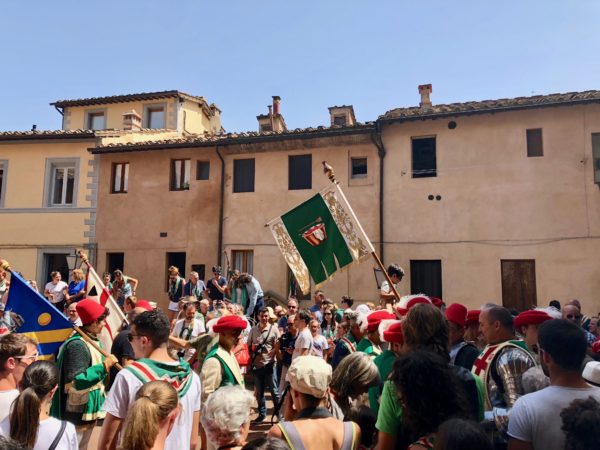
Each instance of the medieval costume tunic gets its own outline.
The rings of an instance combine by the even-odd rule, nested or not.
[[[375,357],[374,362],[378,369],[382,384],[380,385],[369,388],[369,403],[372,410],[377,413],[379,409],[379,398],[382,392],[383,384],[387,379],[392,370],[394,362],[397,358],[396,353],[390,350],[384,350],[381,354]]]
[[[105,418],[105,413],[102,408],[106,396],[105,391],[104,381],[107,376],[107,372],[103,364],[104,356],[90,344],[83,340],[80,335],[76,334],[67,340],[61,349],[58,359],[59,379],[58,388],[53,398],[50,415],[59,419],[68,421],[77,426]],[[80,398],[74,402],[67,400],[69,395]],[[100,341],[95,340],[97,345],[101,347]]]
[[[363,337],[356,347],[356,351],[360,351],[365,353],[370,356],[375,357],[382,353],[381,347],[371,341],[367,337]]]

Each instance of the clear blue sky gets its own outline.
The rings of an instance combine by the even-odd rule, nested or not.
[[[57,100],[175,89],[205,97],[223,110],[222,122],[227,131],[256,130],[256,115],[266,112],[272,95],[282,96],[282,111],[290,128],[328,124],[328,106],[352,103],[359,121],[373,120],[391,108],[418,104],[417,84],[433,83],[433,103],[478,100],[600,88],[600,2],[595,0],[490,1],[370,0],[307,0],[285,1],[216,0],[208,1],[161,0],[45,1],[3,0],[0,5],[0,130],[29,130],[34,122],[41,129],[60,129],[60,116],[48,103]]]

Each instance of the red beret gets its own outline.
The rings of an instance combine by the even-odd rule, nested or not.
[[[367,332],[372,332],[377,331],[378,327],[382,320],[392,320],[396,318],[394,314],[389,312],[385,310],[378,310],[371,313],[367,316]]]
[[[98,319],[101,315],[105,313],[106,309],[104,306],[92,299],[86,298],[76,303],[76,308],[77,312],[81,320],[83,325],[87,325],[92,323]]]
[[[514,325],[517,330],[520,330],[523,325],[538,325],[553,318],[544,311],[536,310],[529,310],[523,312],[517,316],[514,320]]]
[[[593,343],[591,347],[592,347],[592,351],[595,353],[600,353],[600,338]]]
[[[432,304],[438,308],[442,309],[441,308],[443,304],[443,303],[442,299],[434,297],[430,297]]]
[[[461,327],[465,327],[467,320],[467,309],[463,304],[453,303],[446,308],[445,313],[447,320],[456,324]]]
[[[480,323],[479,322],[479,316],[481,311],[479,310],[470,310],[467,312],[466,321],[466,326],[476,324]]]
[[[422,303],[427,304],[431,304],[431,300],[427,297],[422,295],[413,295],[415,296],[408,295],[410,296],[405,296],[401,298],[399,303],[396,309],[400,315],[406,315],[410,309],[412,307],[417,304]]]
[[[398,343],[403,344],[404,340],[402,330],[402,325],[400,321],[395,322],[383,333],[383,337],[386,342],[393,343]]]
[[[218,319],[216,323],[213,327],[213,331],[216,333],[220,333],[226,331],[242,330],[246,329],[247,325],[247,321],[239,316],[235,315],[230,315],[228,316],[224,316]]]
[[[145,309],[147,311],[153,311],[154,308],[151,305],[147,300],[141,299],[143,300],[138,300],[136,303],[136,309],[137,307]]]

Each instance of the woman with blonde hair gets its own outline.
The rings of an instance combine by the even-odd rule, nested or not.
[[[136,395],[136,400],[127,414],[123,429],[120,448],[124,450],[163,450],[166,439],[172,428],[179,414],[179,402],[177,392],[169,383],[162,381],[151,381],[140,388]]]
[[[180,307],[180,303],[179,303],[183,296],[183,291],[185,284],[185,279],[180,276],[180,273],[178,268],[174,266],[170,266],[168,269],[169,278],[168,289],[167,293],[169,300],[168,310],[169,314],[169,320],[172,321],[176,316],[179,311]]]
[[[81,269],[74,269],[71,274],[72,280],[69,284],[65,296],[66,301],[67,305],[73,302],[76,302],[84,298],[86,293],[85,290],[85,275]]]

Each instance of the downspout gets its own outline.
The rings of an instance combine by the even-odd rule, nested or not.
[[[384,254],[384,172],[384,159],[386,154],[386,150],[383,144],[381,133],[381,123],[378,119],[375,124],[375,132],[371,134],[371,140],[378,149],[379,163],[379,233],[380,242],[379,247],[379,256],[381,261],[385,261]]]
[[[219,266],[222,266],[222,258],[223,236],[224,205],[225,175],[225,163],[224,159],[219,150],[218,144],[215,148],[218,156],[221,161],[221,170],[220,193],[219,216],[218,245],[217,258]]]
[[[61,122],[61,129],[65,130],[64,129],[64,110],[61,110],[58,106],[54,105],[55,109],[60,113],[62,117]]]

